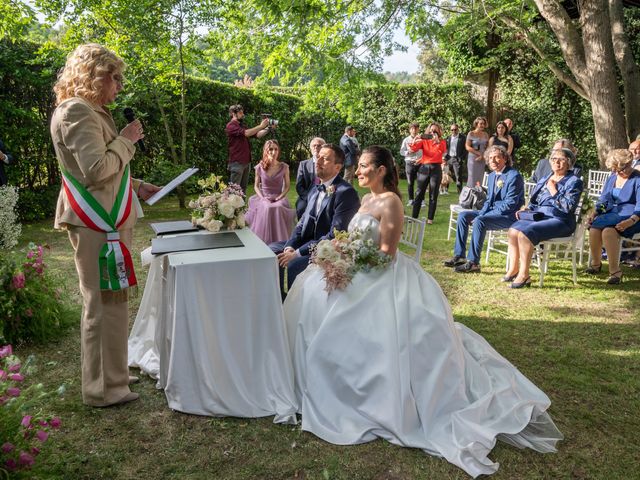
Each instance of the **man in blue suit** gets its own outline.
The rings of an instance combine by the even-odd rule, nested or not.
[[[486,230],[504,229],[510,227],[516,220],[515,214],[524,204],[524,180],[518,171],[511,167],[511,161],[507,152],[502,146],[491,146],[485,153],[489,167],[492,171],[488,179],[488,197],[482,209],[478,211],[470,210],[461,212],[458,216],[456,238],[453,258],[444,262],[444,266],[455,267],[455,272],[464,273],[480,272],[480,257],[485,237]],[[465,260],[466,243],[469,229],[472,224],[472,232],[469,250]]]
[[[310,193],[305,211],[288,241],[271,243],[270,247],[277,255],[280,268],[280,287],[284,300],[284,269],[287,269],[287,285],[289,289],[297,276],[308,266],[311,248],[321,240],[334,238],[334,229],[341,230],[346,230],[351,219],[359,209],[360,203],[356,190],[348,183],[338,176],[345,162],[344,153],[338,145],[326,144],[321,148],[316,161],[316,174],[321,182]]]
[[[297,173],[296,184],[296,190],[298,194],[298,198],[296,201],[296,210],[298,221],[302,218],[307,205],[307,201],[308,197],[316,183],[315,165],[320,149],[326,143],[321,137],[314,137],[310,143],[310,147],[312,158],[300,162]]]

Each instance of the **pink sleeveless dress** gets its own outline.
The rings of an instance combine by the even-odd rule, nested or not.
[[[254,194],[249,200],[249,208],[246,216],[246,220],[251,230],[267,244],[286,240],[290,237],[296,213],[291,207],[286,197],[276,201],[271,201],[283,192],[285,165],[281,163],[281,168],[273,177],[269,177],[260,165],[255,166],[256,174],[261,178],[261,191],[265,198],[261,198]]]

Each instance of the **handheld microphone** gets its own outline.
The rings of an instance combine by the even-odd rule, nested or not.
[[[129,107],[127,107],[123,109],[123,114],[126,119],[129,123],[133,122],[135,119],[135,115],[133,109]],[[136,143],[139,147],[142,153],[146,152],[146,148],[143,139],[139,139]]]

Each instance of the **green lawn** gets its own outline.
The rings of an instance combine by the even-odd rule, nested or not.
[[[597,278],[580,275],[578,286],[573,286],[569,262],[552,262],[543,287],[510,291],[499,279],[504,272],[504,256],[495,255],[480,274],[460,275],[442,266],[441,261],[451,256],[453,241],[446,241],[449,205],[457,195],[441,196],[434,225],[427,226],[421,265],[437,279],[451,303],[456,320],[479,332],[502,354],[551,397],[551,414],[565,436],[557,454],[542,455],[528,450],[522,451],[499,443],[490,457],[502,465],[494,479],[573,478],[613,479],[640,478],[640,319],[638,315],[640,272],[623,267],[625,283],[616,287],[604,284],[605,275]],[[318,479],[469,479],[460,469],[415,449],[401,448],[382,441],[356,446],[334,446],[292,426],[273,425],[272,418],[252,419],[198,417],[169,411],[162,391],[156,390],[154,381],[146,376],[133,390],[141,394],[141,400],[122,407],[95,409],[81,405],[79,332],[76,326],[63,338],[46,345],[22,347],[16,352],[23,357],[35,352],[42,367],[33,379],[53,388],[64,382],[68,386],[66,395],[49,406],[62,418],[63,427],[47,444],[29,478],[102,479],[125,478]],[[25,225],[21,245],[34,241],[51,245],[48,261],[53,269],[63,274],[75,305],[80,301],[71,249],[65,234],[53,230],[51,221]],[[151,208],[145,208],[146,216],[137,225],[133,251],[142,288],[147,272],[139,266],[139,252],[148,246],[153,233],[147,224],[152,221],[189,218],[186,211],[178,211],[176,198],[170,198]],[[140,297],[131,302],[130,318],[133,323]]]

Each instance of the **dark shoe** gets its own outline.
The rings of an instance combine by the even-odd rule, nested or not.
[[[505,283],[512,282],[517,276],[517,272],[516,274],[510,275],[506,275],[502,277],[500,281]]]
[[[620,270],[610,275],[606,283],[612,285],[617,285],[622,283],[622,275],[623,277],[622,270],[621,272]]]
[[[480,271],[480,266],[470,261],[468,261],[463,264],[456,267],[455,266],[455,271],[459,273],[479,273]]]
[[[463,257],[455,256],[450,259],[446,261],[443,262],[443,265],[447,267],[456,267],[465,263],[466,263],[466,259]]]
[[[129,378],[129,385],[139,383],[140,380],[139,377],[130,375]]]
[[[584,273],[592,275],[595,275],[600,273],[602,268],[602,264],[596,266],[592,265],[585,269]]]
[[[515,289],[519,289],[525,287],[530,287],[531,285],[531,279],[532,278],[528,277],[522,282],[512,282],[509,286],[509,288]]]

